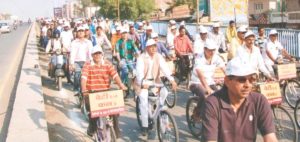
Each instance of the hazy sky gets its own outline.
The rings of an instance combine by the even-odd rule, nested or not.
[[[48,17],[53,15],[53,7],[57,7],[62,5],[66,0],[0,0],[0,13],[10,13],[10,14],[18,16],[21,19],[27,20],[30,16],[33,20],[36,17],[47,16],[49,16]]]

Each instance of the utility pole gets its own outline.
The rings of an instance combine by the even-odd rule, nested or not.
[[[199,25],[199,15],[200,17],[199,12],[199,1],[201,0],[197,0],[197,5],[196,10],[197,14],[196,12],[197,16],[196,14],[197,18],[197,28]]]
[[[117,0],[117,12],[118,20],[120,20],[120,0]]]

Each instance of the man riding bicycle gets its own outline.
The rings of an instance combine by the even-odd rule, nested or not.
[[[116,49],[116,53],[119,67],[120,67],[121,71],[120,73],[121,79],[123,83],[128,81],[128,75],[129,71],[133,71],[134,67],[134,57],[137,56],[138,56],[138,49],[135,44],[133,40],[128,39],[128,31],[127,29],[123,29],[121,33],[122,33],[122,38],[117,41],[115,49]]]
[[[77,30],[77,39],[73,40],[71,44],[70,59],[70,70],[75,71],[74,82],[74,90],[78,92],[76,94],[80,92],[80,73],[83,66],[85,62],[90,60],[91,58],[90,49],[92,49],[92,42],[89,40],[85,38],[85,28],[83,27],[78,27]]]
[[[203,102],[205,97],[206,97],[211,94],[215,91],[217,90],[216,83],[214,78],[214,74],[217,68],[220,68],[225,74],[225,64],[221,57],[216,54],[215,53],[218,48],[218,45],[213,41],[209,39],[205,42],[204,47],[204,53],[196,57],[195,61],[195,65],[193,70],[192,73],[190,89],[192,93],[196,94],[199,98],[199,101],[196,108],[193,112],[193,119],[197,121],[200,117],[199,116],[199,112],[201,105]]]
[[[162,72],[168,80],[170,80],[173,89],[176,90],[176,83],[171,75],[171,71],[168,69],[168,65],[166,63],[164,59],[161,55],[157,53],[157,49],[156,43],[153,39],[149,39],[146,44],[146,48],[144,53],[137,59],[137,64],[136,68],[137,70],[136,81],[138,88],[135,93],[139,94],[140,104],[139,104],[141,112],[142,130],[142,135],[145,136],[147,135],[148,127],[148,90],[149,86],[155,85],[161,86],[160,72]],[[163,105],[164,101],[169,93],[165,87],[162,87],[159,92],[161,105]]]
[[[176,54],[179,59],[179,61],[180,81],[183,81],[183,76],[186,76],[188,74],[187,69],[187,68],[189,65],[189,59],[186,55],[190,53],[193,53],[193,50],[190,39],[188,37],[185,32],[186,32],[184,27],[180,27],[182,28],[179,28],[179,34],[174,40],[174,45]]]
[[[91,91],[105,91],[110,89],[110,79],[112,78],[116,82],[120,89],[124,90],[128,89],[126,87],[121,81],[117,73],[112,64],[108,61],[104,59],[103,51],[102,50],[99,46],[95,46],[91,51],[93,60],[85,62],[84,66],[83,66],[81,78],[81,84],[82,92]],[[97,125],[96,124],[96,118],[91,118],[89,114],[89,125],[87,131],[88,136],[92,136],[95,131]],[[118,119],[119,115],[114,115],[113,118],[113,124],[116,134],[117,138],[121,137],[120,136],[120,133]],[[84,93],[83,95],[86,101],[87,110],[90,110],[89,102],[87,93]]]

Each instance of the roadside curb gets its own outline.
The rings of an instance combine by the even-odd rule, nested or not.
[[[45,111],[44,100],[42,90],[42,85],[40,71],[38,67],[39,63],[38,49],[37,45],[36,36],[35,23],[33,23],[28,39],[25,52],[22,66],[21,73],[17,88],[16,95],[9,127],[6,141],[9,142],[22,141],[27,142],[35,141],[44,142],[48,142],[49,140],[47,124],[45,117]]]

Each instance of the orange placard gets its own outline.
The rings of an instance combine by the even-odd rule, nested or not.
[[[125,111],[124,101],[123,96],[123,91],[121,90],[115,90],[111,91],[107,91],[89,94],[90,110],[92,119],[93,118],[107,116],[109,115],[118,114]]]
[[[282,101],[282,99],[280,87],[278,82],[272,82],[270,83],[266,83],[259,85],[260,91],[260,93],[264,95],[268,100],[270,104],[280,104]]]
[[[296,64],[294,63],[290,63],[292,64],[287,64],[277,65],[277,69],[278,77],[279,80],[284,79],[296,78],[297,76],[296,72],[297,72],[296,68]]]
[[[220,68],[216,68],[214,75],[214,79],[217,80],[224,80],[225,75],[222,69]]]

